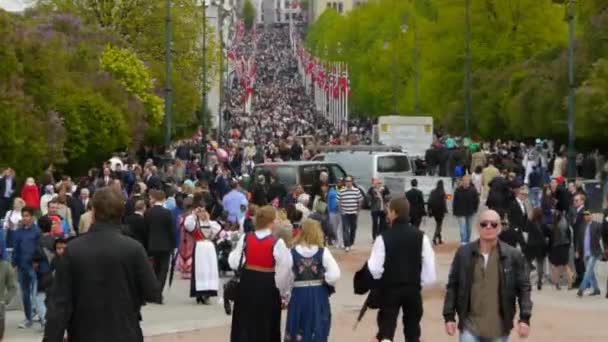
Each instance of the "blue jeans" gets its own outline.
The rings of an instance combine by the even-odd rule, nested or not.
[[[27,321],[32,321],[32,300],[35,299],[36,293],[37,284],[35,271],[32,269],[19,269],[18,274],[18,279],[20,287],[22,294],[22,298],[24,313]]]
[[[598,258],[593,256],[586,256],[585,259],[585,272],[581,283],[579,289],[580,292],[582,292],[589,288],[593,287],[594,292],[600,292],[595,272],[595,266]]]
[[[461,333],[459,338],[459,342],[508,342],[508,336],[504,336],[495,338],[484,338],[478,337],[474,335],[470,331],[465,329]]]
[[[537,187],[534,187],[529,189],[529,201],[532,208],[539,208],[541,205],[541,200],[542,192],[541,188]]]
[[[460,233],[461,245],[465,244],[470,242],[471,236],[472,225],[474,217],[473,215],[469,216],[461,216],[457,217],[460,229]]]

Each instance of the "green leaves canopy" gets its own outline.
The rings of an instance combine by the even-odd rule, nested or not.
[[[463,132],[464,93],[465,11],[464,1],[438,0],[378,0],[361,5],[344,17],[328,9],[311,28],[306,39],[307,46],[319,57],[347,61],[351,73],[353,92],[351,107],[355,115],[376,116],[392,113],[393,75],[397,75],[398,108],[400,113],[411,115],[414,109],[414,77],[416,68],[414,56],[419,55],[420,101],[422,113],[434,116],[437,124],[454,134]],[[486,0],[471,2],[472,107],[472,131],[478,136],[494,138],[546,136],[560,138],[566,134],[567,58],[568,25],[564,20],[565,7],[550,0]],[[592,124],[607,119],[605,88],[605,62],[608,54],[608,4],[601,0],[591,0],[578,3],[576,68],[577,72],[577,117],[579,121],[576,135],[586,140],[605,141],[604,127]],[[407,24],[407,32],[401,33],[402,24]],[[338,45],[342,53],[338,55]]]

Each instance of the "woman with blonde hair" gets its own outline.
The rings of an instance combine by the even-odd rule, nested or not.
[[[284,341],[299,341],[322,342],[328,341],[331,324],[331,312],[329,300],[330,292],[328,284],[333,286],[340,277],[340,270],[337,263],[328,249],[324,248],[324,236],[319,222],[308,218],[301,224],[301,231],[295,240],[291,253],[290,263],[292,267],[291,297],[289,304],[285,337]]]
[[[276,209],[271,206],[264,206],[256,210],[255,223],[255,231],[247,234],[240,238],[235,249],[229,254],[229,263],[231,268],[236,271],[240,271],[240,281],[236,294],[231,330],[231,342],[249,342],[253,341],[280,342],[281,338],[281,314],[282,298],[286,298],[288,290],[290,267],[289,261],[290,257],[289,250],[283,240],[274,237],[273,232],[277,217]]]

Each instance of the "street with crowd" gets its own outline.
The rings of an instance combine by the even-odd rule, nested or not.
[[[266,162],[309,161],[326,145],[371,145],[373,120],[352,119],[347,132],[340,132],[316,111],[299,78],[296,59],[290,47],[288,27],[267,27],[237,48],[255,59],[255,88],[250,114],[242,101],[246,91],[237,80],[230,89],[229,104],[224,113],[225,131],[216,137],[202,129],[191,139],[176,141],[164,154],[147,147],[130,154],[118,155],[90,169],[87,175],[58,174],[52,164],[38,179],[7,167],[0,178],[0,210],[3,232],[0,236],[0,336],[13,336],[18,328],[47,341],[143,341],[147,306],[168,306],[174,297],[166,295],[173,283],[188,281],[186,294],[193,306],[220,306],[231,319],[229,339],[234,342],[332,341],[332,299],[350,288],[341,284],[354,273],[355,292],[367,295],[364,308],[378,309],[375,331],[357,331],[366,340],[393,341],[401,309],[405,341],[420,341],[425,329],[446,329],[443,338],[459,335],[460,341],[508,341],[510,336],[534,339],[533,300],[538,291],[561,291],[559,296],[608,298],[608,284],[601,284],[608,255],[608,212],[604,210],[604,184],[608,177],[608,161],[597,151],[576,157],[576,179],[567,180],[568,161],[565,149],[550,141],[475,141],[436,131],[434,143],[417,163],[417,175],[452,178],[450,183],[439,182],[426,200],[412,177],[410,191],[391,194],[379,178],[373,178],[371,188],[360,191],[350,174],[333,184],[322,171],[307,190],[302,183],[289,188],[277,174],[254,175],[254,166]],[[433,327],[420,325],[423,315],[423,291],[445,281],[441,322]],[[455,243],[449,272],[438,266],[436,253]],[[22,320],[18,325],[5,324],[10,302],[16,303]],[[344,260],[358,256],[365,253],[365,261],[354,271],[344,269]],[[368,232],[374,244],[361,244],[361,232]],[[457,222],[458,239],[446,232]],[[446,188],[454,188],[453,198],[447,199]]]

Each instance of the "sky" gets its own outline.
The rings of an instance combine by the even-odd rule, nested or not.
[[[0,8],[10,12],[19,12],[23,11],[26,7],[25,3],[33,2],[30,0],[0,0]]]

